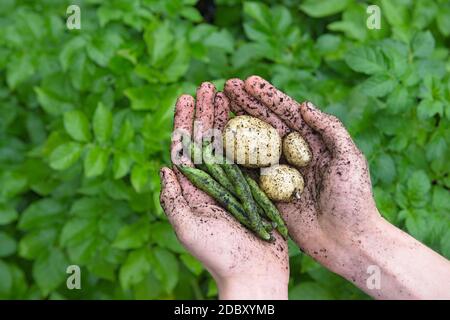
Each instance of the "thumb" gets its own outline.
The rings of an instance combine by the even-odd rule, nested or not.
[[[320,134],[328,149],[333,155],[346,154],[352,151],[356,151],[357,149],[351,137],[340,120],[334,116],[323,112],[316,108],[310,101],[301,103],[300,110],[303,118],[307,125]]]
[[[182,194],[182,190],[174,172],[170,168],[165,167],[160,170],[161,187],[160,200],[161,205],[165,212],[168,218],[171,223],[176,229],[177,225],[180,225],[191,217],[191,213],[190,208]]]

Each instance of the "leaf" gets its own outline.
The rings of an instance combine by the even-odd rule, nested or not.
[[[117,236],[112,245],[113,246],[120,249],[135,249],[140,247],[148,241],[149,237],[149,226],[148,221],[145,217],[132,224],[123,226],[120,230]]]
[[[387,66],[385,60],[381,51],[374,48],[366,47],[358,47],[347,52],[345,56],[345,60],[348,66],[353,70],[367,74],[373,74],[382,72],[387,70]]]
[[[131,88],[124,90],[125,95],[130,99],[131,103],[131,108],[134,110],[154,110],[158,103],[158,97],[152,87],[148,86],[143,87]]]
[[[429,198],[431,186],[430,180],[427,174],[422,169],[413,173],[408,180],[407,185],[407,189],[408,198],[414,206],[418,207],[422,207],[425,205]]]
[[[367,79],[361,84],[361,88],[364,93],[370,96],[377,97],[382,97],[393,91],[395,87],[397,82],[389,76],[384,74],[376,74]]]
[[[390,155],[384,153],[379,156],[376,161],[376,174],[377,176],[383,183],[388,184],[392,183],[395,180],[396,176],[396,166],[394,161]]]
[[[19,246],[19,256],[28,259],[35,259],[43,253],[47,251],[49,247],[53,245],[57,237],[56,229],[50,228],[46,228],[27,233],[25,236],[20,239]]]
[[[122,125],[118,135],[114,143],[115,147],[119,149],[124,149],[129,146],[129,144],[133,141],[134,135],[134,129],[130,121],[126,120]]]
[[[19,229],[24,230],[28,230],[42,227],[46,227],[55,223],[56,223],[64,211],[63,205],[58,201],[54,199],[50,198],[43,198],[45,199],[38,200],[30,204],[22,213],[19,222]]]
[[[151,58],[151,63],[156,65],[162,63],[166,57],[170,54],[173,49],[174,37],[170,29],[170,22],[167,20],[161,23],[154,23],[149,25],[146,29],[144,33],[144,40],[147,46],[147,50]]]
[[[436,114],[438,114],[442,116],[444,111],[444,106],[442,102],[438,100],[434,101],[430,99],[423,99],[419,104],[417,108],[417,115],[419,119],[427,119],[432,117]]]
[[[13,238],[8,234],[4,232],[0,231],[0,258],[6,257],[11,255],[15,253],[16,251],[17,244],[14,238]]]
[[[137,250],[131,251],[125,261],[122,265],[120,269],[119,276],[120,283],[123,289],[126,290],[132,285],[136,284],[142,281],[149,272],[150,270],[150,264],[148,260],[149,252],[147,248],[142,248]]]
[[[201,274],[204,269],[201,263],[195,258],[189,254],[181,254],[180,257],[180,259],[191,272],[197,276]]]
[[[439,30],[444,36],[448,37],[450,34],[450,19],[447,18],[450,16],[450,5],[446,4],[448,5],[440,6],[437,15],[437,25]]]
[[[137,165],[134,165],[132,170],[131,173],[131,183],[133,187],[138,193],[142,191],[149,181],[148,171],[146,167],[141,165],[135,164]]]
[[[307,0],[300,5],[300,9],[310,16],[317,18],[328,16],[338,13],[342,11],[349,5],[350,1],[348,0]]]
[[[128,155],[124,153],[117,153],[114,155],[113,164],[113,171],[114,179],[119,179],[125,176],[129,171],[131,166],[132,160],[129,155]]]
[[[84,168],[85,176],[89,178],[95,177],[103,174],[107,167],[109,158],[109,152],[99,146],[92,146],[88,151],[86,156],[84,160]]]
[[[385,15],[389,23],[393,26],[401,26],[406,24],[408,19],[408,8],[400,3],[401,0],[381,0],[382,10],[381,12]]]
[[[97,141],[101,143],[106,143],[110,139],[112,132],[112,115],[109,109],[105,107],[103,103],[100,102],[97,107],[93,117],[93,128],[95,136]]]
[[[394,91],[393,91],[389,94],[386,102],[387,104],[388,112],[394,114],[398,114],[406,111],[409,107],[413,105],[413,100],[409,94],[408,89],[402,86],[397,86]]]
[[[34,67],[32,63],[30,55],[24,54],[20,54],[22,55],[17,55],[12,57],[11,61],[7,64],[6,79],[8,85],[11,89],[15,89],[19,85],[26,81],[30,77],[34,74]]]
[[[335,298],[325,289],[318,284],[314,282],[306,282],[301,283],[293,288],[289,292],[289,299],[292,300],[331,300]]]
[[[0,298],[4,299],[5,298],[9,296],[10,291],[12,288],[13,282],[11,270],[9,266],[4,261],[0,260]]]
[[[70,167],[77,162],[81,155],[82,148],[81,145],[75,142],[68,142],[61,145],[54,149],[50,156],[50,165],[53,169],[58,170],[64,170]]]
[[[66,278],[66,269],[69,264],[67,260],[62,251],[56,248],[49,248],[49,250],[42,255],[34,262],[32,271],[33,277],[36,283],[44,295],[48,295],[52,291],[58,287]]]
[[[6,206],[8,205],[0,203],[0,226],[2,225],[6,225],[10,223],[15,221],[18,217],[18,214],[14,207]]]
[[[421,32],[417,34],[416,35],[412,41],[412,48],[413,52],[416,57],[421,57],[421,58],[430,56],[433,52],[434,51],[435,41],[433,36],[430,31],[425,31],[427,32]]]
[[[68,112],[64,114],[64,126],[68,134],[75,140],[82,142],[86,142],[90,140],[91,136],[88,119],[87,118],[82,111],[78,110],[74,110]]]
[[[152,251],[153,255],[151,255],[150,261],[156,276],[161,282],[166,292],[168,293],[172,292],[178,281],[179,270],[179,266],[177,260],[173,254],[167,250],[155,247]]]

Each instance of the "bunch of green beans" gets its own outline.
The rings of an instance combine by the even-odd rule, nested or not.
[[[185,146],[189,152],[192,159],[197,155],[201,153],[203,162],[194,168],[187,166],[178,166],[179,170],[190,180],[193,185],[205,192],[213,198],[241,223],[262,239],[268,241],[273,241],[274,237],[271,234],[271,230],[276,229],[286,240],[288,236],[288,230],[279,212],[273,203],[259,187],[256,181],[251,178],[248,174],[242,172],[238,165],[226,162],[223,158],[214,156],[211,142],[210,144],[205,143],[202,147],[192,142],[190,142]]]

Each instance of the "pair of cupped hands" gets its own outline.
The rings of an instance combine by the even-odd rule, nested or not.
[[[346,254],[358,246],[358,236],[364,233],[380,216],[374,203],[366,160],[353,141],[341,122],[334,116],[322,112],[309,102],[300,103],[278,90],[270,83],[258,76],[252,76],[245,80],[231,79],[225,83],[224,92],[217,92],[213,84],[206,82],[197,89],[196,102],[191,95],[183,95],[177,100],[174,121],[174,130],[183,130],[197,136],[211,129],[222,130],[228,119],[230,110],[238,115],[247,114],[260,119],[274,126],[282,137],[293,131],[298,131],[310,146],[313,156],[309,166],[299,169],[305,179],[305,188],[300,198],[288,203],[276,203],[286,223],[291,237],[301,250],[334,272],[344,274],[354,261]],[[161,168],[161,203],[181,243],[197,258],[201,261],[217,282],[220,298],[251,298],[286,299],[289,278],[288,242],[275,232],[275,242],[262,241],[244,227],[210,197],[195,187],[175,168]],[[182,144],[181,137],[174,135],[172,139],[172,162],[179,153]],[[189,159],[183,158],[184,164],[192,165]],[[194,124],[201,124],[201,128],[194,128]]]

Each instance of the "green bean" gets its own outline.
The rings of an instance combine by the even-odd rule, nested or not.
[[[222,166],[229,179],[235,186],[235,190],[240,200],[250,222],[251,227],[259,234],[260,234],[265,238],[270,238],[270,234],[266,231],[262,225],[257,206],[253,198],[250,188],[245,179],[239,167],[235,164],[223,164]]]
[[[273,240],[271,236],[264,228],[256,229],[254,228],[246,216],[243,208],[236,198],[230,194],[227,190],[216,181],[208,174],[198,169],[186,166],[178,166],[178,168],[191,182],[195,186],[208,194],[213,198],[235,217],[240,222],[245,226],[253,231],[263,239],[268,241]]]
[[[258,204],[262,207],[266,214],[269,218],[271,220],[277,224],[277,229],[286,240],[288,237],[288,230],[283,219],[282,218],[278,210],[272,202],[267,196],[259,187],[255,180],[254,180],[247,174],[243,174],[251,190],[253,197]]]
[[[218,163],[219,158],[215,157],[212,152],[212,144],[204,144],[202,152],[205,170],[218,182],[226,189],[235,196],[237,196],[236,192],[234,189],[234,187],[228,178],[223,168]]]

